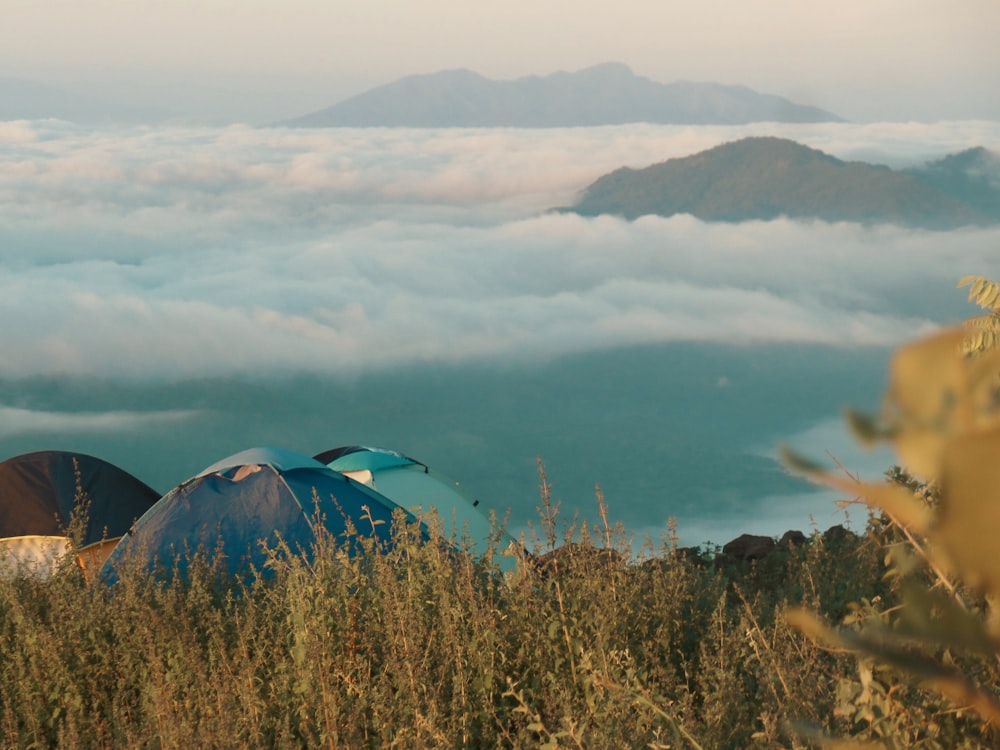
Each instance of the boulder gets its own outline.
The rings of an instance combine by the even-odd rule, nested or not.
[[[798,530],[789,530],[784,533],[778,543],[778,547],[788,548],[805,546],[808,541],[808,539],[804,533]]]
[[[829,528],[823,532],[822,537],[824,543],[839,543],[856,536],[851,531],[847,529],[840,523]]]
[[[723,546],[723,554],[738,560],[758,560],[773,552],[777,545],[772,537],[747,534],[743,534]]]

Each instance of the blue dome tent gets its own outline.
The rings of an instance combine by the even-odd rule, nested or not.
[[[101,572],[103,580],[116,580],[115,566],[129,555],[137,555],[151,566],[176,564],[181,571],[186,565],[185,553],[200,550],[214,559],[220,552],[229,574],[247,573],[249,564],[260,570],[267,558],[261,542],[273,548],[281,539],[292,550],[308,554],[315,539],[314,524],[321,518],[324,527],[336,537],[345,533],[349,521],[360,535],[390,540],[392,515],[396,506],[374,491],[304,455],[277,448],[253,448],[221,460],[167,493],[142,517],[116,547]]]
[[[517,547],[515,540],[503,531],[495,531],[488,511],[482,508],[479,501],[466,495],[455,482],[432,470],[423,463],[398,452],[381,448],[361,446],[345,446],[316,454],[316,460],[373,489],[393,502],[416,515],[435,510],[446,534],[454,533],[459,540],[467,533],[474,552],[481,555],[487,552],[495,537],[499,536],[496,546],[498,567],[507,572],[516,567],[516,558],[512,553]]]

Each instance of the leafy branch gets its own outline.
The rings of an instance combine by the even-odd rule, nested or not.
[[[862,444],[887,442],[895,449],[905,476],[915,481],[861,481],[827,469],[789,451],[784,452],[786,466],[809,479],[853,496],[901,530],[905,546],[893,549],[888,556],[903,604],[887,612],[874,612],[862,621],[835,628],[805,608],[789,611],[787,621],[824,648],[854,653],[862,660],[873,660],[907,676],[919,686],[936,692],[960,710],[976,714],[988,725],[1000,726],[1000,696],[995,685],[976,682],[976,660],[1000,660],[1000,622],[995,605],[1000,599],[1000,558],[995,553],[1000,524],[1000,404],[995,373],[1000,372],[1000,352],[986,335],[975,339],[977,356],[971,358],[967,330],[955,328],[901,347],[891,359],[888,386],[881,413],[874,417],[850,413],[849,424]],[[991,311],[1000,338],[1000,285],[973,277],[970,296]],[[932,503],[923,488],[930,485],[937,488]]]
[[[958,283],[959,288],[969,286],[968,301],[973,302],[985,309],[988,313],[967,320],[962,324],[968,335],[962,345],[964,353],[973,354],[1000,348],[1000,283],[978,276],[965,276]]]

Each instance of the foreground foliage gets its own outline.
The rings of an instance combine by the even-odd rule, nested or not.
[[[986,313],[966,320],[963,325],[967,335],[962,342],[962,350],[969,354],[976,354],[995,350],[1000,347],[1000,284],[988,278],[976,276],[966,276],[959,281],[959,287],[969,286],[968,301],[976,303],[984,309]]]
[[[836,620],[848,615],[859,595],[889,605],[897,595],[885,585],[878,525],[862,537],[815,537],[807,544],[782,548],[760,561],[717,566],[677,552],[669,537],[631,559],[623,530],[586,528],[564,527],[557,536],[551,507],[542,518],[546,539],[535,551],[560,548],[541,563],[525,561],[515,578],[504,581],[489,560],[476,562],[437,543],[421,544],[413,528],[400,530],[394,549],[347,558],[343,540],[320,538],[312,563],[275,551],[266,570],[246,584],[227,581],[206,565],[195,565],[186,581],[158,582],[138,569],[125,569],[115,587],[87,586],[71,567],[45,583],[25,577],[0,580],[0,744],[9,747],[648,747],[803,747],[786,719],[808,719],[827,732],[856,732],[860,719],[842,710],[859,679],[853,658],[822,649],[790,628],[783,615],[791,604],[808,606]],[[938,722],[942,735],[966,730],[973,717],[942,712]]]
[[[902,595],[898,606],[868,605],[846,627],[832,628],[816,613],[793,611],[786,618],[818,642],[858,654],[864,678],[863,692],[852,697],[856,709],[870,723],[870,735],[889,747],[969,747],[988,734],[987,726],[1000,727],[1000,613],[1000,563],[996,554],[1000,520],[1000,385],[1000,357],[989,325],[974,326],[971,341],[967,328],[946,331],[900,348],[893,358],[884,408],[878,417],[850,415],[856,433],[863,442],[890,442],[905,469],[897,469],[887,482],[865,482],[826,471],[790,454],[789,461],[813,479],[856,495],[878,512],[895,539],[887,554],[891,575]],[[986,723],[976,732],[942,735],[937,717],[948,711]],[[974,278],[971,296],[995,311],[985,320],[992,325],[1000,288],[992,282]],[[941,697],[891,701],[900,676],[934,691]],[[923,725],[898,726],[908,713],[922,718]]]

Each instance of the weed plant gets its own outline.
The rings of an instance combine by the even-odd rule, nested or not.
[[[309,557],[271,549],[266,568],[236,582],[196,555],[185,576],[159,577],[126,560],[114,586],[88,585],[72,564],[44,582],[24,575],[0,579],[0,745],[7,747],[533,748],[538,747],[764,748],[805,746],[786,722],[790,718],[806,719],[826,731],[848,735],[865,721],[841,708],[862,684],[854,658],[826,651],[785,624],[784,610],[802,604],[838,621],[851,614],[853,601],[892,603],[895,594],[883,580],[883,556],[877,523],[865,535],[828,543],[818,534],[806,545],[781,549],[761,561],[723,565],[681,554],[670,532],[635,553],[625,529],[561,519],[550,502],[544,476],[539,538],[532,539],[516,573],[505,578],[490,555],[478,560],[433,530],[429,542],[399,518],[391,547],[380,548],[372,539],[319,537]]]

